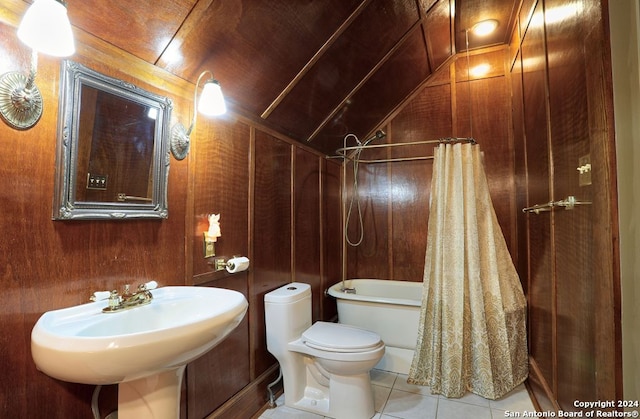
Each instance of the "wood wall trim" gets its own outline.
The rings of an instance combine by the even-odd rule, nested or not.
[[[509,197],[510,203],[511,225],[516,226],[511,237],[511,243],[509,244],[509,248],[514,250],[512,254],[512,258],[515,266],[517,267],[519,262],[518,245],[518,238],[519,234],[517,226],[518,222],[518,212],[516,195],[517,193],[516,178],[516,156],[515,151],[514,122],[513,111],[508,113],[508,124],[511,128],[508,132],[508,145],[509,153],[512,157],[509,162],[513,176],[507,181],[511,184],[509,189],[516,191],[516,193]],[[510,90],[512,85],[511,74],[510,55],[506,53],[503,61],[506,84]]]
[[[530,376],[527,381],[529,386],[535,407],[540,411],[557,411],[561,409],[555,398],[553,390],[549,387],[540,370],[534,358],[529,357],[529,372]]]
[[[252,418],[255,413],[264,410],[265,402],[267,398],[267,386],[277,378],[279,369],[279,365],[275,364],[235,395],[205,419]]]
[[[207,10],[214,2],[214,0],[194,0],[193,6],[177,32],[172,36],[172,42],[179,40],[181,43],[193,30],[199,26],[201,21],[205,15]],[[156,65],[164,67],[167,67],[167,63],[163,58],[168,49],[165,49],[155,61]],[[171,45],[171,43],[167,43],[167,45]]]
[[[613,88],[611,54],[610,40],[608,9],[606,2],[601,5],[602,18],[586,36],[586,45],[590,45],[590,53],[586,64],[593,67],[593,71],[589,73],[593,78],[587,82],[598,92],[589,105],[597,116],[590,124],[591,131],[595,131],[597,148],[591,155],[595,165],[599,166],[601,181],[594,184],[599,196],[604,196],[606,205],[599,209],[595,208],[598,218],[607,222],[598,223],[596,237],[596,258],[602,262],[596,264],[600,280],[596,287],[597,296],[596,308],[601,315],[596,316],[596,328],[595,341],[597,358],[596,363],[596,395],[599,400],[623,400],[622,335],[622,313],[620,271],[619,226],[617,172],[615,137],[615,122],[613,116]],[[613,369],[614,374],[607,374],[608,369]]]
[[[387,236],[387,257],[388,263],[387,270],[390,278],[395,278],[394,271],[395,264],[394,262],[394,238],[392,233]],[[393,197],[392,188],[389,188],[388,192],[387,207],[387,212],[388,214],[386,230],[392,232],[394,223],[393,216]],[[391,164],[386,164],[386,175],[388,179],[393,179],[393,169]],[[390,123],[386,128],[387,135],[390,141],[393,142],[393,127]],[[385,158],[391,158],[391,149],[388,147],[385,151]]]
[[[290,198],[291,202],[290,207],[290,229],[291,233],[290,240],[290,274],[291,272],[290,282],[296,281],[296,233],[296,193],[296,149],[292,144],[290,150],[290,160],[291,158],[290,167],[291,167],[290,174]]]
[[[324,119],[307,138],[307,142],[312,142],[328,123],[329,124],[345,105],[376,73],[393,55],[396,51],[402,47],[407,39],[409,39],[413,33],[421,28],[421,21],[417,20],[414,24],[405,34],[384,56],[363,78],[345,97]],[[381,126],[385,124],[380,124]]]
[[[342,237],[341,240],[342,245],[341,260],[341,281],[345,281],[347,277],[348,266],[347,262],[348,256],[346,237],[346,211],[347,199],[346,195],[347,191],[346,184],[346,177],[347,165],[345,161],[341,165],[340,197],[340,208],[341,230]]]
[[[449,77],[451,101],[451,125],[452,129],[451,133],[452,137],[458,137],[458,129],[457,131],[458,123],[457,113],[456,110],[458,105],[457,102],[457,93],[456,72],[455,70],[456,62],[454,59],[449,66]]]
[[[610,197],[609,202],[610,220],[610,238],[606,247],[611,252],[607,255],[611,263],[609,267],[612,280],[609,289],[611,293],[603,295],[605,307],[614,307],[612,318],[615,327],[608,331],[607,336],[601,338],[597,335],[598,352],[607,353],[608,361],[615,366],[615,375],[607,380],[600,381],[598,386],[611,386],[615,387],[614,393],[610,393],[604,388],[598,387],[598,393],[604,400],[609,393],[617,400],[624,400],[622,341],[622,299],[620,240],[620,224],[617,173],[617,163],[615,139],[615,121],[613,117],[614,113],[612,56],[610,43],[611,37],[609,11],[608,2],[613,0],[603,0],[600,6],[602,15],[601,24],[601,37],[602,41],[600,53],[602,69],[603,86],[609,88],[603,93],[604,107],[607,115],[612,116],[606,119],[606,129],[609,134],[604,146],[608,158],[606,167],[609,174],[608,181]],[[614,346],[614,350],[610,351],[603,347],[608,339],[612,339]]]
[[[255,241],[251,239],[255,236],[255,211],[253,211],[255,203],[256,167],[256,129],[250,126],[250,134],[249,174],[248,213],[248,219],[249,223],[248,230],[248,256],[250,260],[254,260],[255,250]],[[250,375],[252,382],[256,380],[256,360],[254,355],[256,352],[258,344],[253,333],[249,333],[250,361]],[[247,288],[250,296],[256,295],[255,284],[255,274],[253,269],[249,269],[248,278],[248,284]],[[250,330],[254,326],[254,322],[249,321]]]
[[[385,119],[381,122],[380,126],[388,125],[407,105],[423,92],[426,87],[442,84],[447,84],[451,83],[451,79],[449,77],[444,80],[438,79],[436,76],[444,69],[455,65],[458,60],[462,58],[466,59],[466,52],[463,54],[459,53],[453,55],[443,62],[438,68],[434,70],[431,76],[426,79],[423,83],[418,86],[400,103],[393,109],[389,113]],[[500,45],[481,49],[469,51],[469,56],[472,57],[488,53],[501,51],[509,47],[505,45]]]
[[[555,221],[556,213],[552,210],[549,214],[550,220],[550,254],[553,255],[550,260],[551,278],[551,313],[552,319],[551,323],[552,349],[552,373],[553,379],[551,385],[553,390],[553,394],[558,395],[558,296],[557,283],[558,277],[557,273],[556,246],[556,242],[553,238],[556,236]],[[548,168],[549,172],[548,183],[549,196],[550,200],[563,199],[559,197],[555,198],[555,185],[554,140],[551,125],[551,104],[549,99],[551,88],[549,76],[549,57],[546,40],[547,38],[546,26],[543,30],[543,34],[545,41],[543,44],[545,65],[544,78],[545,98],[544,103],[546,115],[546,135],[548,155]]]
[[[319,274],[321,282],[321,288],[324,292],[324,280],[326,277],[326,253],[324,244],[326,239],[325,233],[324,222],[325,216],[324,199],[318,199],[318,225],[320,226],[318,239],[320,244],[318,257],[319,259]],[[318,166],[319,170],[318,181],[318,186],[319,196],[321,197],[325,196],[325,188],[326,166],[327,162],[326,159],[318,158]],[[324,316],[325,308],[325,299],[321,297],[319,310]],[[318,319],[322,320],[325,318]]]
[[[272,112],[293,89],[298,83],[329,49],[335,42],[370,3],[370,0],[363,0],[351,14],[327,40],[315,54],[311,58],[288,84],[265,110],[261,115],[261,118],[267,119]]]

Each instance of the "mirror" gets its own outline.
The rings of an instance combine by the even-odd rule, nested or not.
[[[168,218],[167,189],[169,165],[168,139],[172,104],[170,99],[143,90],[127,82],[106,76],[75,62],[64,60],[62,64],[56,171],[56,188],[54,198],[53,218],[57,220]]]

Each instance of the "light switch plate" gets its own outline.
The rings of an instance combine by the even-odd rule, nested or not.
[[[87,189],[98,190],[107,190],[107,182],[108,176],[104,175],[88,173],[87,176]]]

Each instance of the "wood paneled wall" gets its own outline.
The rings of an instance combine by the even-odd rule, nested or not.
[[[153,279],[162,285],[181,285],[185,283],[186,261],[184,247],[187,195],[188,161],[171,163],[168,189],[169,219],[162,221],[51,221],[55,171],[60,61],[41,55],[38,64],[37,84],[43,94],[44,113],[38,124],[30,130],[17,131],[0,122],[0,139],[4,152],[0,154],[0,187],[2,194],[0,205],[2,212],[0,250],[0,285],[5,301],[0,307],[0,364],[4,376],[0,383],[0,417],[34,417],[85,418],[91,416],[90,403],[94,386],[66,383],[53,379],[36,370],[30,354],[30,335],[32,327],[43,312],[87,302],[92,292],[100,290],[121,289],[125,283],[136,284]],[[127,81],[153,92],[174,98],[174,120],[188,120],[189,84],[77,31],[77,52],[72,59],[104,73]],[[16,37],[16,25],[29,4],[22,2],[8,2],[0,16],[0,73],[28,70],[31,53]],[[108,390],[104,389],[103,396],[107,399]]]
[[[508,48],[473,52],[469,58],[470,68],[485,59],[494,64],[492,74],[467,81],[467,57],[460,55],[441,70],[385,124],[388,142],[406,142],[450,136],[474,136],[482,148],[494,207],[528,299],[529,313],[528,338],[531,363],[530,381],[539,406],[544,410],[573,410],[573,400],[612,400],[621,399],[620,298],[618,265],[615,166],[608,32],[602,2],[595,0],[572,3],[560,0],[524,0],[519,13],[518,25]],[[363,213],[364,239],[360,246],[347,248],[347,278],[368,277],[421,281],[426,243],[431,163],[409,162],[360,166],[358,179]],[[569,196],[594,203],[570,210],[526,215],[520,210],[525,207],[564,199]],[[580,186],[577,168],[582,157],[590,155],[592,185]],[[354,242],[358,237],[357,214],[353,212],[347,231]],[[353,195],[353,175],[349,164],[345,194]],[[399,157],[394,147],[393,152],[370,154],[362,158]],[[431,151],[426,147],[409,153],[428,155]]]
[[[0,385],[0,417],[90,418],[93,386],[60,382],[36,370],[30,354],[30,331],[42,312],[86,302],[93,291],[111,289],[154,279],[161,285],[191,285],[223,287],[240,291],[246,296],[251,307],[242,323],[222,344],[188,367],[183,389],[182,417],[250,417],[266,403],[266,385],[276,377],[275,359],[266,351],[263,305],[264,293],[293,280],[311,282],[314,294],[314,320],[335,317],[335,302],[322,296],[323,289],[340,280],[340,170],[337,161],[327,161],[318,153],[242,117],[231,115],[213,120],[199,116],[188,158],[180,162],[171,158],[168,194],[169,216],[168,220],[116,221],[52,221],[60,61],[43,56],[39,59],[37,83],[43,94],[45,110],[41,121],[32,129],[19,132],[0,122],[0,137],[4,151],[0,156],[2,227],[0,246],[0,285],[6,301],[0,307],[0,366],[4,373]],[[105,74],[131,82],[150,91],[172,98],[174,107],[171,124],[191,120],[193,85],[76,29],[77,52],[72,59]],[[0,17],[0,73],[28,69],[30,53],[16,38],[16,27],[28,4],[20,1],[6,3]],[[206,214],[221,213],[222,236],[216,244],[217,256],[247,255],[251,258],[251,270],[235,275],[215,271],[202,254],[202,232],[207,229]],[[115,386],[107,386],[101,392],[100,409],[103,416],[115,409]]]
[[[232,118],[225,120],[199,122],[198,142],[192,149],[194,187],[192,195],[194,212],[192,233],[193,281],[198,284],[234,289],[245,294],[250,304],[247,316],[241,325],[221,345],[188,366],[188,418],[199,419],[212,413],[224,417],[249,417],[266,403],[266,386],[277,374],[275,359],[267,352],[264,319],[264,294],[293,280],[308,283],[312,286],[312,316],[314,320],[329,319],[335,315],[335,302],[324,298],[323,290],[339,280],[339,272],[331,268],[339,259],[340,234],[330,220],[339,219],[339,182],[334,178],[339,171],[338,162],[328,162],[317,153],[296,145],[279,135]],[[251,261],[250,271],[239,274],[218,273],[203,257],[202,233],[207,227],[207,214],[219,214],[222,234],[216,244],[216,257],[248,256]],[[247,395],[241,392],[249,388],[256,392]],[[338,251],[326,251],[337,244]],[[241,396],[230,398],[239,391]]]
[[[506,67],[508,52],[507,48],[493,48],[484,51],[471,53],[469,57],[460,55],[439,70],[430,83],[416,93],[386,124],[387,142],[392,143],[434,140],[445,137],[474,137],[483,151],[487,177],[496,213],[512,255],[516,258],[515,197],[513,151],[510,124],[510,96]],[[422,281],[425,257],[432,168],[432,160],[372,164],[360,164],[358,179],[359,193],[363,217],[364,235],[362,243],[356,247],[347,245],[347,278],[372,278]],[[393,157],[428,156],[433,154],[433,144],[362,152],[362,159]],[[355,243],[360,236],[357,209],[354,203],[349,219],[348,229],[350,240]],[[350,163],[346,172],[347,215],[349,201],[353,195],[353,171]],[[481,64],[487,64],[491,67],[486,75],[468,77],[467,60],[471,68]]]
[[[519,235],[518,248],[523,258],[518,266],[522,277],[527,278],[529,313],[529,345],[531,361],[531,383],[538,402],[543,409],[575,410],[574,400],[621,400],[620,296],[617,263],[617,204],[613,147],[612,105],[607,27],[601,2],[593,0],[570,4],[559,0],[529,0],[523,2],[511,47],[514,136],[517,163],[517,208],[564,199],[568,196],[594,203],[573,209],[526,215],[518,212],[518,225],[527,233]],[[577,169],[583,156],[590,156],[592,168],[590,185],[581,184]]]
[[[17,131],[0,122],[0,177],[3,238],[0,242],[0,285],[5,297],[0,310],[0,414],[16,417],[88,418],[93,386],[64,383],[37,372],[30,355],[30,331],[42,312],[86,302],[91,292],[154,279],[162,285],[218,286],[242,291],[251,305],[246,318],[225,342],[188,368],[183,400],[183,417],[250,417],[267,401],[264,389],[276,374],[275,361],[265,349],[263,294],[292,280],[310,282],[314,293],[314,320],[335,318],[335,303],[321,293],[342,275],[341,193],[351,193],[350,178],[342,192],[340,166],[256,123],[235,115],[216,120],[199,119],[190,156],[185,161],[170,160],[168,220],[51,222],[60,60],[40,57],[37,82],[45,99],[45,114],[33,130]],[[498,48],[471,54],[470,65],[485,59],[494,64],[489,75],[467,81],[466,59],[451,60],[384,125],[391,143],[472,134],[482,146],[495,210],[529,297],[529,334],[533,388],[542,408],[570,409],[572,400],[621,399],[619,292],[617,258],[612,121],[607,35],[599,0],[580,1],[581,9],[558,24],[541,26],[543,0],[523,0],[518,28],[508,49]],[[362,246],[347,249],[347,276],[422,281],[432,164],[413,162],[362,166],[359,177],[365,232]],[[193,86],[78,29],[76,62],[174,99],[173,123],[191,120]],[[0,72],[28,69],[30,53],[15,37],[16,26],[28,3],[16,0],[5,2],[0,18]],[[202,237],[208,213],[221,213],[222,236],[215,245],[218,256],[248,255],[252,262],[250,271],[234,275],[214,272],[202,255]],[[593,205],[561,213],[524,216],[521,207],[571,195],[593,200]],[[575,186],[577,157],[591,154],[593,186]],[[102,414],[110,412],[113,388],[103,390]],[[545,0],[547,14],[567,1]],[[357,238],[355,213],[349,226],[351,238]],[[429,155],[428,147],[416,152]]]

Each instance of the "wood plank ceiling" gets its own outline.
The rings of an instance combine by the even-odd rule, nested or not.
[[[202,71],[210,69],[221,84],[230,108],[237,113],[250,117],[324,153],[333,154],[347,133],[354,133],[362,138],[371,134],[402,101],[425,82],[431,74],[451,56],[466,49],[465,29],[483,19],[498,19],[498,30],[486,38],[469,36],[469,49],[508,43],[519,0],[168,0],[160,2],[156,0],[68,0],[68,12],[73,25],[177,76],[194,83]]]

